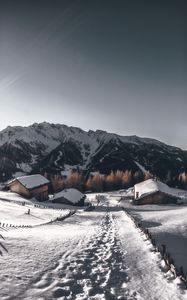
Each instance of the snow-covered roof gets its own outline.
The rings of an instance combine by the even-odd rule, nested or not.
[[[138,198],[141,198],[151,194],[153,194],[159,191],[172,196],[174,197],[178,197],[180,198],[185,191],[178,189],[174,188],[170,188],[167,184],[165,184],[158,180],[153,179],[149,179],[147,180],[142,182],[135,185],[135,196],[137,192],[138,194]]]
[[[49,184],[49,180],[47,179],[43,176],[39,174],[34,174],[36,175],[31,175],[18,177],[9,182],[8,184],[11,184],[15,182],[16,180],[20,182],[25,188],[30,189],[34,189],[34,188],[48,184]]]
[[[73,203],[76,203],[80,201],[84,196],[84,194],[83,194],[79,191],[78,190],[73,188],[68,188],[70,189],[64,189],[63,191],[56,193],[55,197],[52,199],[54,200],[62,198],[64,198]]]

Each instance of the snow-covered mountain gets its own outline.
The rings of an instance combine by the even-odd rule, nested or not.
[[[8,127],[0,132],[0,181],[6,180],[18,174],[43,171],[47,171],[51,173],[56,173],[67,174],[72,168],[85,170],[87,173],[99,170],[102,173],[106,174],[113,170],[130,170],[134,171],[141,170],[148,170],[162,178],[166,178],[169,174],[172,178],[176,176],[181,172],[187,170],[187,151],[171,146],[165,144],[154,139],[142,138],[135,136],[121,136],[100,130],[87,132],[75,127],[70,127],[58,124],[51,124],[45,122],[41,123],[36,123],[27,127],[14,126],[16,127]]]

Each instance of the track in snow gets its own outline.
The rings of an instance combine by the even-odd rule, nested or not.
[[[167,279],[165,274],[160,269],[160,259],[152,251],[151,245],[141,236],[131,219],[121,210],[113,207],[109,208],[101,206],[95,212],[85,213],[79,213],[62,225],[62,232],[59,225],[45,227],[49,232],[49,239],[41,239],[41,234],[45,234],[44,230],[41,231],[34,241],[33,246],[28,240],[29,258],[24,250],[19,258],[18,263],[22,265],[21,257],[25,258],[25,270],[21,270],[21,274],[19,275],[19,268],[14,262],[15,271],[11,268],[12,274],[20,277],[20,281],[9,275],[7,278],[2,294],[4,300],[13,300],[17,299],[22,300],[53,300],[57,299],[64,300],[111,300],[115,299],[132,300],[180,300],[187,299],[185,296],[185,291],[181,291],[176,282],[174,283]],[[32,259],[36,259],[35,263],[40,260],[38,266],[33,264],[30,258],[30,252]],[[14,288],[10,283],[12,278],[14,281]],[[31,236],[37,234],[37,231],[33,231]],[[50,237],[54,234],[54,240]],[[10,268],[9,263],[6,267]],[[49,246],[49,250],[45,248]]]
[[[106,213],[102,221],[98,232],[81,251],[72,255],[73,251],[63,253],[54,269],[46,271],[45,273],[40,275],[32,284],[29,289],[23,297],[20,296],[20,299],[73,299],[77,299],[81,300],[86,299],[137,299],[136,295],[130,295],[126,289],[126,283],[128,279],[123,263],[123,254],[120,248],[120,240],[118,239],[115,219],[111,212],[106,212]]]

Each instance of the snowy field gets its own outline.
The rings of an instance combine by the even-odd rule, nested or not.
[[[62,207],[58,207],[58,209],[54,209],[49,207],[44,203],[33,202],[32,200],[28,200],[14,193],[4,192],[0,191],[0,225],[4,227],[17,226],[25,225],[26,226],[30,226],[41,225],[54,220],[59,217],[59,218],[68,214],[70,209],[62,209]],[[29,210],[29,215],[28,213]]]
[[[20,195],[16,193],[10,192],[0,191],[0,200],[5,200],[17,203],[22,203],[24,202],[28,204],[32,204],[32,200],[25,199],[25,198]]]
[[[0,221],[2,226],[3,222],[5,224],[17,226],[23,225],[28,226],[40,225],[54,220],[58,217],[61,217],[69,213],[69,210],[59,210],[47,208],[38,208],[33,206],[27,205],[24,206],[13,203],[11,203],[0,200]],[[30,210],[30,212],[28,215],[28,210]]]
[[[160,255],[154,252],[151,244],[139,231],[132,221],[120,207],[118,203],[119,194],[110,193],[101,195],[99,204],[93,193],[88,196],[89,200],[97,205],[94,211],[77,210],[76,214],[61,222],[57,221],[51,224],[30,228],[3,231],[4,240],[2,242],[7,249],[8,253],[3,250],[3,255],[0,259],[1,263],[0,278],[1,282],[0,299],[5,300],[22,299],[35,300],[57,299],[66,300],[70,299],[85,300],[89,299],[104,300],[116,299],[133,300],[182,300],[187,299],[187,294],[179,279],[174,280],[171,274],[163,271],[163,265]],[[12,215],[12,220],[20,219],[15,212],[15,207],[9,207],[9,215]],[[48,210],[55,212],[55,210],[37,208],[45,214]],[[14,205],[20,208],[26,209],[18,204],[6,203],[6,205]],[[26,215],[26,222],[29,222],[30,216]]]
[[[148,228],[156,240],[158,244],[165,244],[168,251],[171,255],[175,262],[178,267],[183,266],[185,274],[187,274],[187,257],[186,259],[187,251],[187,205],[151,205],[135,206],[131,205],[129,201],[123,201],[121,203],[130,214],[135,217],[135,219],[140,221],[144,227]]]

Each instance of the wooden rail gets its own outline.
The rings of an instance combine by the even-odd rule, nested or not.
[[[58,217],[52,220],[45,223],[38,224],[34,225],[17,225],[11,224],[4,222],[0,222],[0,230],[4,231],[8,231],[10,229],[27,228],[32,228],[40,226],[47,225],[53,223],[57,221],[62,221],[74,214],[77,212],[74,210],[70,210],[68,213],[62,216],[58,216]]]
[[[168,251],[166,251],[166,246],[165,244],[159,245],[153,237],[151,233],[148,229],[143,227],[141,223],[135,220],[135,219],[130,213],[126,211],[124,207],[121,207],[130,218],[133,222],[137,228],[141,230],[147,238],[148,239],[149,239],[152,244],[154,248],[155,252],[159,252],[161,256],[164,261],[168,271],[170,270],[174,277],[175,278],[179,277],[181,279],[187,289],[187,277],[184,273],[183,266],[177,267],[173,259]]]

